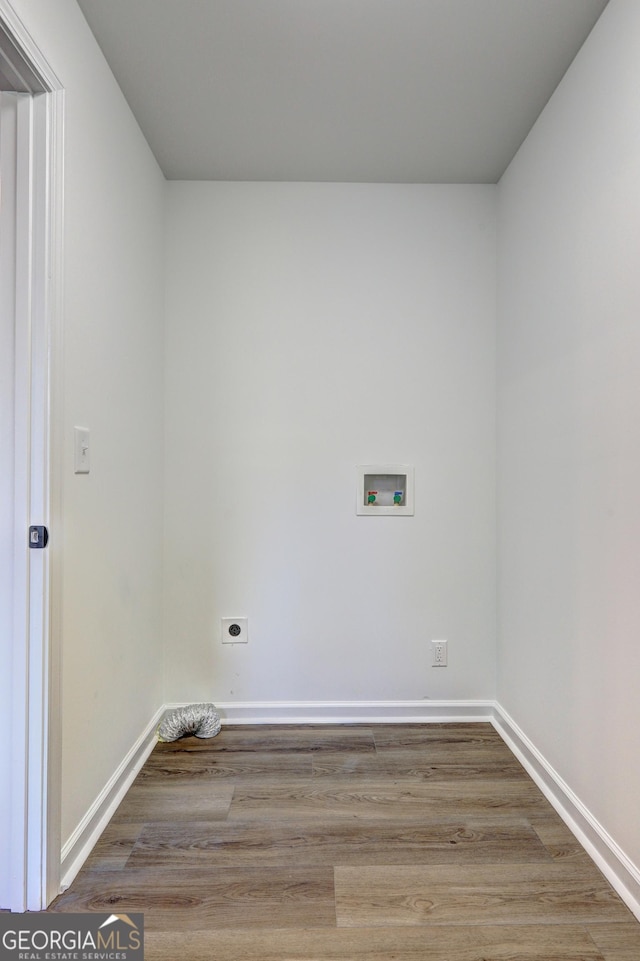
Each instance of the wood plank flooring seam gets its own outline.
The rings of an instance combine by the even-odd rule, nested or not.
[[[207,744],[190,737],[154,751],[72,886],[51,906],[51,910],[144,911],[148,961],[293,961],[514,961],[640,961],[640,926],[489,724],[387,725],[257,727],[225,729]]]

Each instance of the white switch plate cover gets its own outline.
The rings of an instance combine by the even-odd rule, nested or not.
[[[90,472],[90,433],[89,429],[80,427],[74,427],[74,472],[78,474]]]
[[[237,644],[248,643],[248,617],[223,617],[221,620],[221,640],[223,644]]]

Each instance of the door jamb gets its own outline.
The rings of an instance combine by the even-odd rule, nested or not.
[[[43,910],[59,892],[60,880],[61,740],[62,522],[62,294],[64,89],[47,60],[7,0],[0,0],[0,30],[10,49],[10,62],[31,77],[31,141],[26,158],[29,164],[28,276],[22,276],[22,315],[28,328],[20,334],[27,362],[26,429],[29,440],[27,453],[30,486],[27,524],[23,530],[19,519],[16,545],[26,543],[28,523],[45,524],[53,529],[50,545],[35,561],[28,559],[28,629],[15,639],[19,661],[14,715],[16,751],[13,758],[18,785],[11,804],[11,827],[15,841],[9,908],[14,911]]]

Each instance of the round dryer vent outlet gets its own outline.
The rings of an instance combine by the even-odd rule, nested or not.
[[[243,644],[248,642],[248,618],[244,617],[230,617],[221,619],[221,640],[223,644]]]

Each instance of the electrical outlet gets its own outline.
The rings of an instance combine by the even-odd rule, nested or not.
[[[445,640],[432,640],[432,667],[447,667],[447,653],[448,642]]]
[[[248,643],[248,617],[238,617],[236,618],[221,618],[221,640],[223,644],[229,644]]]

